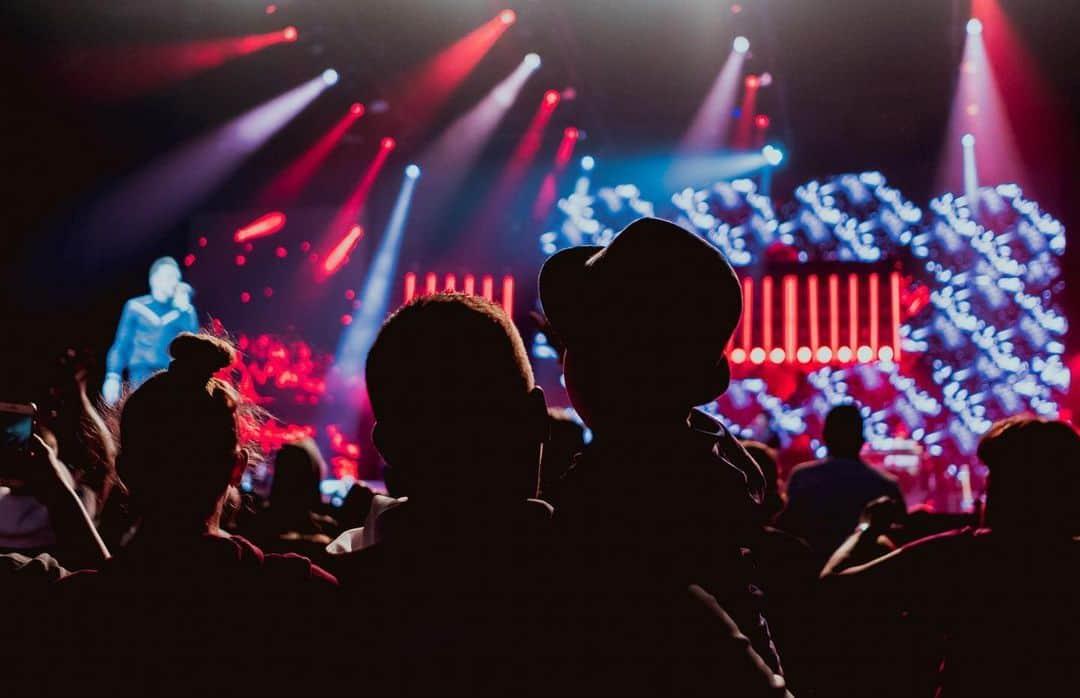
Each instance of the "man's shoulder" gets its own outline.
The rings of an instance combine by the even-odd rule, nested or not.
[[[821,471],[828,461],[819,459],[818,460],[806,461],[796,465],[792,469],[788,477],[789,482],[794,479],[813,475]]]

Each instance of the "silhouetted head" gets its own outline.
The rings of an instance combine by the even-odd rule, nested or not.
[[[653,422],[685,419],[690,408],[710,401],[726,389],[730,375],[723,349],[739,320],[742,305],[740,284],[731,266],[720,252],[699,237],[670,222],[644,217],[627,226],[606,248],[583,246],[560,251],[545,263],[538,283],[544,310],[559,341],[565,346],[564,369],[568,392],[577,411],[594,430],[603,431],[633,422]]]
[[[275,457],[273,478],[270,494],[270,506],[272,510],[281,513],[293,513],[298,515],[316,510],[321,502],[320,484],[327,471],[325,462],[315,442],[310,437],[283,445]]]
[[[149,282],[151,293],[154,299],[160,302],[166,302],[173,298],[181,278],[181,273],[179,265],[173,257],[161,257],[152,264],[149,273]]]
[[[996,531],[1009,532],[1054,532],[1069,535],[1080,534],[1080,437],[1072,426],[1064,422],[1018,415],[995,423],[980,441],[977,454],[990,470],[985,523]]]
[[[863,418],[856,404],[844,404],[833,407],[826,416],[823,433],[823,439],[830,455],[834,457],[849,458],[857,458],[865,441]]]
[[[521,500],[535,495],[541,444],[547,435],[547,414],[542,390],[536,387],[521,337],[501,308],[479,297],[461,294],[439,294],[420,297],[394,313],[382,327],[367,358],[366,379],[370,402],[376,422],[373,435],[376,446],[389,465],[395,496],[407,495],[418,506],[449,504],[460,494],[490,500]]]
[[[770,520],[784,508],[784,501],[780,491],[780,486],[776,450],[759,441],[743,441],[742,444],[745,449],[759,466],[765,481],[765,494],[763,504],[766,516]]]
[[[216,526],[221,501],[230,484],[237,483],[247,462],[247,452],[241,448],[240,431],[243,420],[250,418],[249,408],[230,384],[214,375],[234,361],[234,349],[224,340],[206,335],[182,333],[169,346],[172,361],[168,369],[152,376],[125,400],[120,410],[118,474],[128,489],[137,514],[164,527],[188,531]]]

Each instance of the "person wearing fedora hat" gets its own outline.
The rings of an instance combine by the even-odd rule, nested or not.
[[[764,479],[757,465],[725,427],[695,406],[710,402],[726,390],[730,376],[724,349],[739,320],[742,305],[739,279],[723,254],[699,237],[668,221],[645,217],[628,225],[607,247],[575,247],[557,253],[544,264],[539,277],[539,296],[554,339],[561,347],[565,382],[572,404],[595,435],[592,443],[580,454],[565,479],[555,520],[569,568],[598,586],[626,591],[606,595],[587,611],[592,619],[606,616],[599,608],[610,602],[613,617],[628,605],[642,607],[640,593],[649,594],[651,608],[643,621],[662,633],[668,592],[696,584],[713,596],[751,641],[753,648],[778,676],[782,669],[763,616],[747,546],[752,530],[764,523]],[[674,642],[645,662],[682,661]],[[592,629],[605,634],[610,648],[627,642],[602,626],[617,627],[599,620]]]

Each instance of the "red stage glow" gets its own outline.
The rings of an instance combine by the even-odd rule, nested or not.
[[[235,258],[235,264],[238,266],[244,266],[246,263],[246,257],[243,255],[237,255]]]
[[[342,118],[310,148],[279,175],[266,188],[260,196],[260,200],[266,205],[286,206],[294,202],[319,168],[351,127],[364,113],[363,105],[354,104]]]
[[[858,276],[852,272],[848,277],[849,330],[850,340],[850,345],[853,349],[858,346],[859,313],[858,306]]]
[[[285,258],[287,255],[287,248],[280,246],[275,249],[275,253],[278,258]]]
[[[283,40],[287,42],[295,42],[298,38],[298,30],[293,26],[289,26],[282,30],[281,35]]]
[[[774,282],[772,277],[765,277],[762,281],[762,308],[763,316],[762,321],[763,333],[763,338],[762,343],[765,350],[770,351],[773,347],[773,292]]]
[[[504,24],[509,25],[513,24],[516,20],[516,15],[515,11],[510,9],[506,9],[499,13],[499,20]]]
[[[810,274],[807,281],[808,289],[809,326],[810,346],[811,352],[817,354],[820,346],[819,307],[819,279],[817,274]]]
[[[750,75],[745,78],[744,84],[746,88],[751,90],[756,89],[760,86],[760,78],[755,75]]]
[[[576,140],[579,136],[579,130],[574,127],[567,127],[564,131],[564,137],[569,140]]]
[[[840,320],[839,299],[839,282],[837,274],[830,274],[828,277],[828,289],[830,316],[830,346],[832,354],[837,355],[839,348],[839,324]]]
[[[184,266],[188,267],[192,266],[195,262],[196,258],[194,254],[189,253],[184,257],[183,262]]]
[[[280,231],[286,224],[287,219],[285,213],[278,211],[273,211],[258,218],[237,230],[234,235],[234,242],[243,243],[271,235]]]
[[[240,294],[240,301],[245,304],[251,301],[251,294],[245,291]]]
[[[892,360],[899,361],[901,353],[900,326],[901,326],[900,307],[901,302],[900,297],[900,272],[892,272],[890,275],[890,298],[892,333]]]
[[[870,324],[869,328],[870,334],[870,348],[873,356],[876,356],[879,348],[879,300],[879,276],[876,272],[869,275],[869,290]]]
[[[457,275],[453,273],[444,274],[442,290],[438,287],[439,276],[434,272],[426,272],[424,280],[424,287],[422,295],[430,295],[442,292],[452,293],[457,292]],[[502,293],[499,303],[508,316],[512,318],[515,287],[514,276],[507,275],[502,278]],[[408,272],[403,276],[404,286],[403,303],[408,303],[418,296],[417,275],[413,272]],[[490,275],[484,275],[481,284],[482,289],[481,294],[487,301],[494,302],[494,278]],[[464,274],[463,279],[463,286],[460,292],[469,295],[476,295],[476,278],[474,274]]]
[[[752,349],[753,334],[752,336],[754,300],[754,283],[752,278],[747,277],[742,280],[743,300],[742,331],[742,348],[744,352],[748,352]]]
[[[544,95],[543,102],[550,107],[553,107],[557,105],[561,99],[560,94],[555,90],[547,90]]]
[[[755,117],[755,124],[758,128],[763,129],[768,127],[770,123],[770,120],[768,116],[764,114],[760,114]]]
[[[277,5],[271,4],[266,6],[265,10],[265,14],[270,15],[274,14],[277,10]]]
[[[508,275],[503,277],[502,288],[502,294],[501,305],[507,317],[512,319],[513,315],[513,305],[514,283],[513,277]]]
[[[784,345],[784,352],[788,362],[795,361],[798,328],[797,323],[798,308],[797,303],[797,278],[792,275],[785,275],[783,281]]]
[[[364,232],[362,226],[357,224],[352,226],[347,233],[332,249],[325,259],[322,266],[322,271],[325,276],[331,275],[338,271],[347,261],[348,257],[362,238]]]
[[[381,147],[386,150],[393,150],[396,146],[396,142],[394,138],[390,137],[384,137],[380,143]]]

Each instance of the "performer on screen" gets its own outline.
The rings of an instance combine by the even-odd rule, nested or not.
[[[152,264],[149,275],[150,294],[128,299],[123,309],[115,339],[108,353],[106,363],[107,375],[101,392],[107,404],[115,404],[119,398],[125,369],[130,390],[134,389],[157,371],[167,368],[169,363],[168,346],[180,332],[195,332],[198,328],[197,315],[191,303],[192,287],[181,281],[181,270],[176,260],[170,257],[161,257]]]

